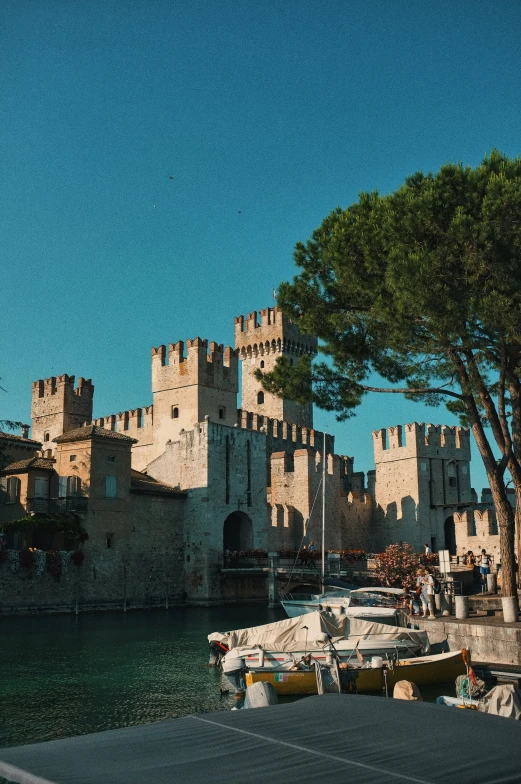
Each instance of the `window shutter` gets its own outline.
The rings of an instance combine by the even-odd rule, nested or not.
[[[67,477],[67,496],[70,497],[78,496],[80,491],[81,482],[79,476],[74,475]]]
[[[116,498],[116,475],[106,475],[106,497],[111,498]]]
[[[59,476],[59,497],[62,498],[66,498],[67,496],[68,482],[68,478],[63,476]]]

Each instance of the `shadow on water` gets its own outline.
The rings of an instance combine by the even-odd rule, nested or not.
[[[74,616],[50,616],[4,619],[0,621],[1,646],[0,651],[0,746],[11,746],[173,718],[200,711],[230,710],[234,703],[233,695],[220,696],[221,672],[208,666],[207,633],[271,622],[285,617],[282,611],[256,605],[250,606],[139,611],[128,613],[97,613]],[[430,700],[443,693],[453,693],[445,687],[437,687],[423,697]]]

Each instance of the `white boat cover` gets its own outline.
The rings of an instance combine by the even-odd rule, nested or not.
[[[315,647],[322,648],[327,642],[327,634],[335,641],[348,637],[350,641],[365,640],[376,643],[382,641],[409,640],[421,647],[423,652],[427,653],[429,649],[428,634],[424,631],[419,631],[342,616],[317,611],[311,613],[263,625],[230,631],[223,634],[214,632],[208,636],[209,642],[216,641],[225,643],[231,649],[242,647],[260,647],[267,651],[281,651],[285,652],[300,651],[304,646],[309,650]]]
[[[486,713],[518,720],[521,718],[521,691],[515,686],[511,684],[505,684],[496,686],[482,698],[479,709]]]
[[[0,749],[0,777],[19,784],[109,784],[267,784],[431,784],[519,784],[521,767],[521,721],[500,722],[496,717],[469,710],[449,710],[444,706],[361,695],[339,695],[329,694],[264,708],[205,714],[13,748]]]

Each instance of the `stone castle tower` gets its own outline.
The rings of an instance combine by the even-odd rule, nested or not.
[[[375,494],[378,506],[375,524],[378,531],[378,539],[381,547],[391,542],[408,542],[419,551],[426,542],[435,550],[447,548],[455,552],[455,538],[454,513],[472,503],[469,465],[470,461],[470,441],[468,429],[419,423],[414,422],[405,426],[405,435],[400,426],[373,431],[373,438],[376,478]]]
[[[32,398],[31,415],[33,420],[32,435],[33,440],[42,442],[43,448],[54,452],[55,446],[52,439],[66,432],[91,422],[92,418],[94,387],[90,380],[79,378],[75,389],[75,377],[64,374],[60,376],[32,382]]]
[[[280,398],[264,391],[254,375],[255,370],[260,369],[267,372],[273,370],[277,357],[284,356],[295,362],[302,354],[317,354],[317,338],[303,334],[278,308],[265,308],[260,311],[260,325],[257,320],[257,311],[235,318],[235,344],[242,362],[242,408],[255,414],[311,428],[313,427],[312,403],[302,405],[290,400]]]
[[[168,440],[177,441],[181,430],[192,430],[195,423],[202,422],[206,418],[233,427],[237,420],[238,368],[237,351],[211,341],[208,354],[208,341],[198,337],[187,341],[187,354],[182,341],[169,345],[168,352],[164,345],[152,349],[152,381],[154,440],[163,448]]]

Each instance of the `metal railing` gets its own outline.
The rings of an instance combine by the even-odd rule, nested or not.
[[[41,513],[55,513],[72,511],[75,512],[86,512],[88,509],[88,498],[80,496],[77,497],[72,496],[68,497],[61,497],[53,499],[39,498],[27,498],[25,506],[28,512]]]

